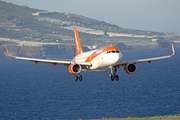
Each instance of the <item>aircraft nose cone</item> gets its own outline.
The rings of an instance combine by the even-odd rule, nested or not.
[[[121,53],[117,54],[119,53],[111,53],[113,54],[108,54],[108,56],[106,58],[106,64],[111,66],[115,66],[119,64],[120,64],[120,63],[122,59],[122,54]]]
[[[111,58],[112,63],[115,64],[119,64],[120,62],[120,55],[118,54],[114,54]]]

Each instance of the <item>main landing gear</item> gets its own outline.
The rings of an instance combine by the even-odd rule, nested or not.
[[[114,81],[115,78],[117,82],[119,80],[119,76],[117,74],[116,76],[117,68],[118,67],[113,67],[111,66],[110,68],[111,72],[110,76],[112,81]]]
[[[79,81],[82,81],[82,76],[78,74],[79,75],[75,76],[75,81],[78,81],[79,78]]]

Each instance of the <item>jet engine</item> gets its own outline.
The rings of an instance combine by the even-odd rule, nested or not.
[[[73,64],[71,64],[68,69],[69,73],[73,74],[74,75],[75,75],[81,72],[82,69],[80,65],[75,63]]]
[[[124,68],[125,73],[129,74],[133,74],[136,70],[136,65],[132,63],[129,63],[125,65]]]

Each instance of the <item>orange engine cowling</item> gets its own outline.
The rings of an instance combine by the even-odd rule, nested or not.
[[[80,65],[75,63],[73,64],[71,64],[68,69],[69,73],[73,74],[74,75],[75,75],[81,72],[82,69]]]
[[[129,74],[133,74],[136,70],[136,65],[132,63],[129,63],[125,65],[124,68],[125,73]]]

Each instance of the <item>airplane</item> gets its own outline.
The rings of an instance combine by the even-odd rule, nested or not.
[[[110,77],[113,82],[115,78],[116,82],[117,81],[119,80],[119,76],[116,74],[117,70],[121,67],[124,67],[124,72],[128,74],[132,74],[135,73],[136,69],[136,64],[139,63],[147,62],[151,63],[151,61],[168,58],[172,57],[175,53],[174,49],[174,45],[172,43],[172,54],[170,55],[158,57],[143,59],[134,60],[128,61],[122,61],[122,58],[123,56],[120,50],[116,47],[110,46],[91,51],[85,52],[83,52],[81,47],[79,39],[78,34],[76,27],[75,26],[74,31],[75,43],[76,55],[73,59],[69,60],[65,59],[56,59],[58,58],[52,59],[54,58],[40,59],[34,58],[20,57],[9,55],[7,47],[5,44],[7,56],[15,58],[15,59],[28,60],[32,62],[35,62],[35,64],[40,63],[42,63],[53,64],[54,68],[56,65],[60,65],[67,66],[70,74],[75,75],[75,81],[82,81],[82,75],[80,75],[80,72],[83,71],[87,72],[98,71],[104,71],[109,69],[111,70]]]

